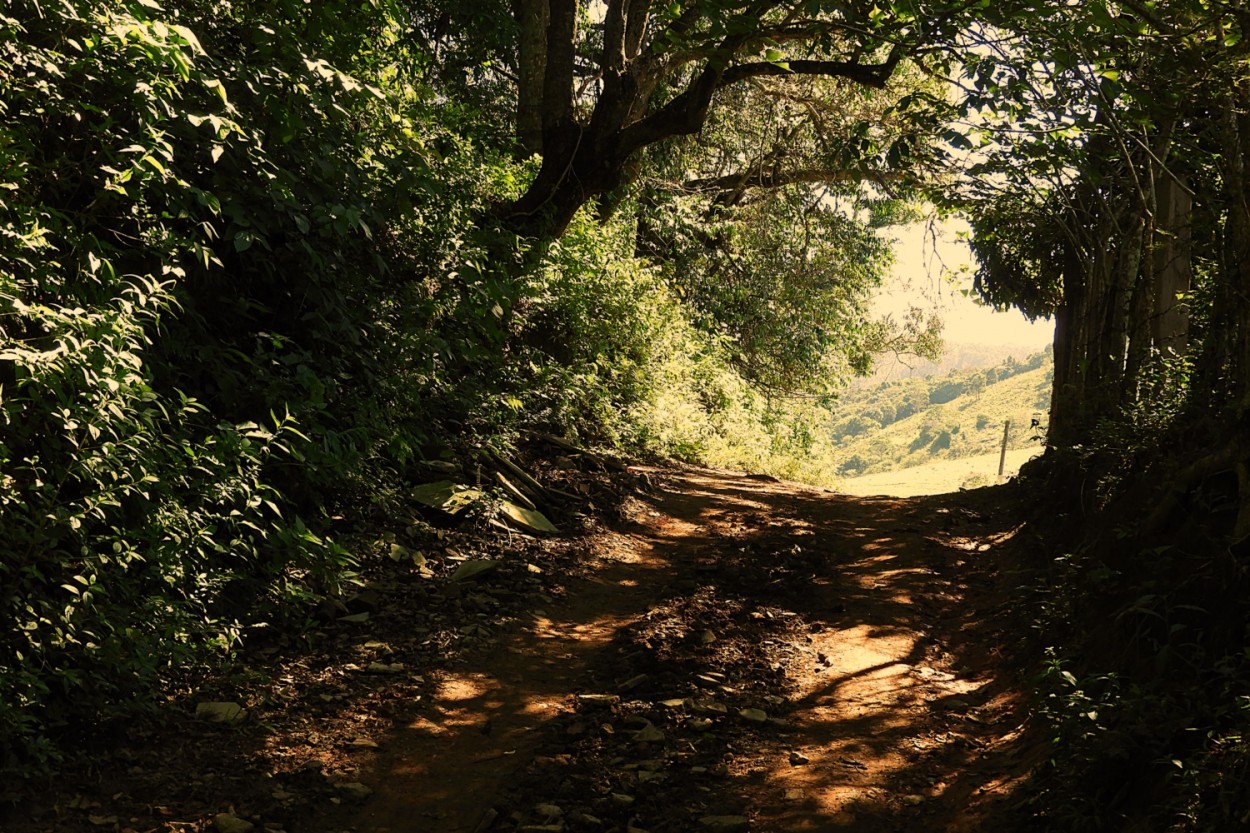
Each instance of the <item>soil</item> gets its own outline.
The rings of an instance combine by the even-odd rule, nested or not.
[[[15,833],[194,833],[248,821],[258,833],[390,833],[774,831],[1001,831],[1037,758],[1015,655],[1026,626],[1011,600],[1029,546],[1019,531],[1018,493],[1010,486],[918,498],[852,497],[766,478],[708,469],[641,468],[564,484],[584,496],[587,506],[560,519],[565,534],[547,538],[443,529],[413,558],[405,521],[392,519],[390,540],[407,541],[367,572],[366,587],[310,627],[309,641],[279,641],[253,649],[241,674],[212,679],[171,699],[156,715],[96,737],[92,757],[52,782],[19,791],[0,828]],[[234,702],[248,709],[242,720],[217,724],[193,717],[198,703]],[[489,561],[489,569],[471,580],[450,579],[467,562]]]

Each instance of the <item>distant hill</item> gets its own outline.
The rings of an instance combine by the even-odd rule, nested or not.
[[[1011,419],[1009,449],[1040,448],[1039,429],[1030,427],[1033,420],[1046,421],[1053,375],[1053,358],[1049,349],[1018,359],[1010,355],[995,365],[972,370],[958,370],[940,375],[918,375],[896,379],[845,393],[835,408],[831,431],[839,475],[851,477],[998,451],[1006,420]]]
[[[1021,345],[993,345],[948,343],[941,358],[937,362],[888,354],[878,357],[871,375],[855,382],[852,388],[863,389],[889,381],[914,377],[944,376],[956,372],[996,367],[1009,359],[1025,362],[1028,357],[1037,353],[1037,348]]]

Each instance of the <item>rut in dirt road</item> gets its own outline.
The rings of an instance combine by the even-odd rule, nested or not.
[[[916,499],[851,498],[809,488],[701,470],[649,472],[658,487],[632,504],[625,528],[602,539],[590,555],[595,572],[550,609],[535,610],[528,625],[457,673],[445,675],[429,705],[392,739],[365,780],[376,792],[357,816],[342,820],[358,833],[484,831],[667,831],[977,830],[1029,769],[1021,732],[1023,713],[1002,648],[1016,637],[1005,633],[1001,567],[1014,545],[1011,519],[983,509],[1003,502],[984,492]]]

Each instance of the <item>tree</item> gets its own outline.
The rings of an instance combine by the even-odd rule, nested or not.
[[[583,204],[613,193],[634,179],[638,152],[674,137],[691,135],[702,129],[718,99],[750,82],[769,90],[808,77],[829,78],[868,88],[884,88],[905,60],[922,61],[935,44],[948,41],[968,17],[968,3],[914,2],[848,6],[790,2],[735,2],[731,0],[688,0],[662,7],[650,0],[611,0],[604,7],[583,5],[575,0],[519,0],[514,8],[521,47],[518,51],[518,120],[525,144],[541,150],[542,166],[524,194],[500,211],[507,224],[524,235],[539,238],[558,236]],[[740,179],[781,183],[819,180],[828,171],[766,169],[758,158],[735,174]],[[699,182],[694,187],[733,191],[729,179]],[[547,23],[540,49],[537,23],[544,19]],[[537,122],[541,123],[541,142],[535,141]]]
[[[989,301],[1056,318],[1055,377],[1049,442],[1061,446],[1094,443],[1117,423],[1168,438],[1190,449],[1171,476],[1182,491],[1217,472],[1235,473],[1240,484],[1235,534],[1250,535],[1250,303],[1250,210],[1247,206],[1250,135],[1246,16],[1239,7],[1189,0],[1146,5],[1128,0],[1059,7],[1022,25],[964,70],[970,86],[964,112],[993,110],[998,118],[982,119],[967,135],[984,141],[983,158],[966,186],[980,264],[977,284]],[[1089,33],[1073,43],[1068,30]],[[1171,511],[1163,500],[1157,522]]]

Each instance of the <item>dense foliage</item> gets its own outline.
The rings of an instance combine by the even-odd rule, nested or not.
[[[1051,452],[1035,471],[1044,486],[1057,557],[1038,583],[1039,638],[1049,650],[1042,714],[1054,739],[1054,768],[1034,806],[1051,829],[1233,830],[1250,818],[1244,783],[1248,752],[1246,576],[1250,522],[1248,311],[1245,292],[1250,239],[1247,209],[1247,18],[1241,5],[1170,0],[1158,3],[1100,2],[1039,8],[985,47],[967,69],[964,143],[977,146],[971,174],[958,189],[972,215],[981,289],[991,301],[1056,317],[1055,388],[1050,420]]]
[[[865,315],[865,301],[889,260],[872,227],[890,214],[877,197],[841,180],[837,205],[815,184],[763,190],[769,199],[713,207],[713,195],[667,185],[614,194],[611,207],[568,213],[556,236],[501,210],[531,190],[538,168],[519,151],[509,121],[516,89],[491,66],[517,62],[514,21],[503,7],[469,3],[454,12],[492,25],[458,29],[437,9],[386,3],[275,4],[75,0],[11,5],[0,19],[0,522],[6,538],[0,580],[0,771],[27,775],[55,762],[71,729],[124,716],[221,661],[252,633],[303,621],[316,601],[351,582],[355,560],[333,527],[393,503],[422,460],[507,445],[523,425],[657,453],[816,478],[804,455],[825,437],[828,412],[817,402],[788,399],[798,389],[827,393],[888,334]],[[642,244],[639,217],[665,215],[685,210],[688,222],[662,251]],[[681,235],[704,225],[714,232],[681,245]],[[695,144],[666,153],[696,160]],[[851,86],[835,92],[844,103],[857,101]],[[887,91],[863,111],[889,107]]]

